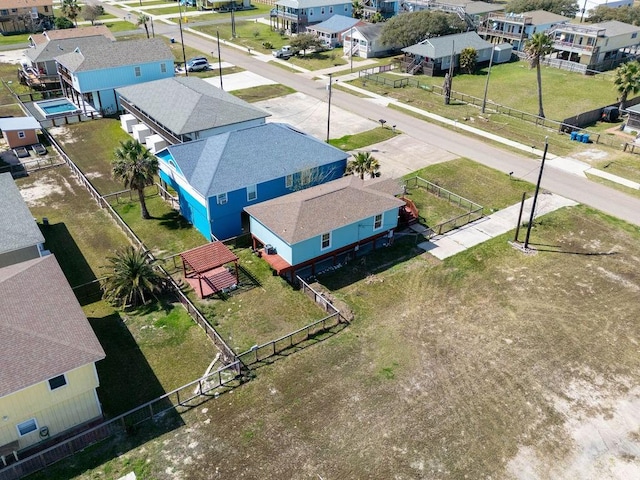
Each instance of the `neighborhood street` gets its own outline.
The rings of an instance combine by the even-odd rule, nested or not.
[[[513,172],[513,177],[536,183],[540,161],[522,156],[478,139],[426,122],[385,106],[372,99],[361,98],[333,88],[332,105],[377,122],[381,118],[387,120],[387,125],[394,125],[418,144],[422,144],[426,158],[435,146],[458,156],[468,158],[506,173]],[[546,168],[542,183],[543,188],[555,193],[592,207],[636,225],[640,225],[640,199],[591,181],[583,177],[554,168]],[[263,61],[239,49],[221,45],[222,60],[233,64],[320,100],[327,101],[328,97],[326,86],[328,80],[314,80]],[[216,42],[184,30],[185,44],[206,53],[217,52]],[[155,21],[155,33],[180,39],[179,26]],[[105,10],[123,17],[126,13],[105,3]],[[332,132],[332,137],[340,137],[340,132]]]

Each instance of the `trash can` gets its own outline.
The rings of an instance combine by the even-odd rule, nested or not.
[[[572,131],[570,134],[570,139],[573,141],[575,141],[578,133],[577,131]]]
[[[576,137],[576,141],[581,142],[583,142],[583,136],[585,136],[581,133],[577,133]]]
[[[591,136],[587,133],[584,133],[582,139],[582,143],[589,143],[590,137]]]
[[[174,44],[175,42],[175,38],[171,37],[170,39],[170,43]]]

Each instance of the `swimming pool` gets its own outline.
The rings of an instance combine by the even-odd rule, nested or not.
[[[75,113],[80,111],[78,107],[65,98],[59,98],[57,99],[40,101],[34,103],[35,108],[46,118],[49,118],[69,113]]]

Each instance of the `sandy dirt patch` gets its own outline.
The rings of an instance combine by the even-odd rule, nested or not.
[[[47,206],[55,208],[55,202],[48,201],[48,197],[54,194],[58,194],[60,195],[67,194],[74,195],[73,187],[65,181],[65,182],[61,184],[57,182],[52,178],[48,176],[44,176],[40,179],[31,185],[20,187],[20,193],[29,207],[38,207]]]

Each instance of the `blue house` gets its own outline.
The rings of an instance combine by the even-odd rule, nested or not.
[[[277,273],[293,280],[297,274],[303,278],[320,273],[331,267],[390,243],[393,239],[393,233],[398,225],[399,209],[405,205],[404,201],[395,197],[402,192],[401,184],[395,179],[382,180],[378,179],[362,180],[356,176],[347,176],[340,179],[244,208],[249,217],[254,249],[263,248],[263,257]]]
[[[352,17],[352,2],[343,0],[276,0],[275,7],[271,12],[271,20],[272,26],[278,30],[285,30],[293,34],[298,33],[304,33],[308,25],[319,23],[329,19],[335,14],[342,15],[348,17]]]
[[[249,228],[248,217],[242,215],[244,207],[268,200],[341,177],[345,171],[348,154],[295,129],[285,124],[271,123],[223,133],[203,139],[169,146],[157,153],[159,159],[161,180],[178,192],[181,214],[208,239],[224,239],[239,235]]]
[[[160,38],[116,42],[104,41],[88,43],[69,52],[55,57],[64,95],[68,97],[86,113],[92,108],[103,113],[113,113],[120,109],[115,89],[126,86],[174,76],[174,56],[169,47]]]

